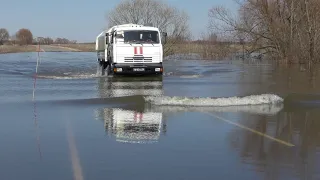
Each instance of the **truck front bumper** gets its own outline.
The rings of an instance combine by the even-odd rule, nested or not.
[[[122,64],[118,63],[120,64],[114,64],[112,68],[113,73],[117,75],[162,75],[163,73],[163,67],[162,63],[146,64]]]

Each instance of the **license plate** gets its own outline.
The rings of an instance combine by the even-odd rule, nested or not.
[[[133,68],[133,71],[139,71],[140,72],[146,70],[143,68]]]

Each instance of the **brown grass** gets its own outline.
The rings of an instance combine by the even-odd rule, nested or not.
[[[78,50],[78,51],[85,52],[95,52],[95,44],[93,43],[80,43],[76,44],[68,44],[52,45],[54,46],[58,46],[65,47]]]
[[[0,54],[12,53],[27,52],[36,52],[37,50],[36,46],[32,45],[23,46],[15,45],[1,45],[0,48]]]
[[[222,59],[233,53],[242,51],[242,46],[240,45],[234,44],[210,43],[212,44],[198,43],[185,43],[183,44],[177,44],[174,48],[174,53],[183,54],[192,53],[199,54],[204,59],[216,60],[217,59]],[[249,47],[245,47],[246,50]]]
[[[218,44],[220,43],[215,44],[193,43],[178,43],[180,44],[176,44],[173,48],[173,53],[179,54],[183,54],[194,53],[201,55],[203,59],[221,59],[227,56],[231,53],[242,51],[242,47],[241,45],[229,44]],[[65,48],[71,50],[69,51],[88,52],[95,52],[95,43],[80,43],[76,44],[53,44],[49,46],[56,46]],[[35,45],[24,46],[12,45],[2,45],[4,46],[0,46],[0,54],[3,53],[8,53],[29,52],[36,52],[37,50],[37,46]]]

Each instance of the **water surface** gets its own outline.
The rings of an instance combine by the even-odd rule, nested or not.
[[[227,61],[171,60],[164,61],[165,73],[163,78],[146,77],[142,78],[125,78],[96,76],[95,53],[46,52],[41,54],[36,83],[34,78],[37,53],[23,53],[0,55],[0,112],[2,116],[0,123],[0,158],[0,178],[8,180],[15,179],[55,179],[206,179],[320,179],[320,125],[319,121],[320,93],[317,74],[312,78],[304,71],[297,67],[290,68],[276,67],[267,62],[251,63],[234,60]],[[33,102],[33,91],[36,97]]]

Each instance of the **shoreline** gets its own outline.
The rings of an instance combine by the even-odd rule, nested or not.
[[[168,54],[164,57],[174,56],[176,54],[182,54],[186,55],[195,54],[201,56],[201,59],[206,60],[221,60],[227,58],[231,54],[238,53],[241,49],[236,45],[227,45],[213,44],[215,45],[205,44],[190,43],[188,44],[176,44],[172,49],[174,53],[172,54]],[[15,45],[4,45],[0,46],[0,54],[22,53],[29,52],[91,52],[95,53],[95,43],[79,43],[75,44],[58,44],[44,45],[40,45],[40,50],[38,49],[38,45],[27,45],[23,46]],[[192,56],[186,59],[195,57]]]
[[[13,45],[1,45],[0,48],[0,54],[18,53],[31,52],[36,52],[37,50],[36,46],[34,45],[23,46]]]
[[[68,47],[68,45],[64,46],[65,45],[42,45],[40,46],[40,50],[38,49],[38,45],[26,45],[22,46],[16,45],[4,45],[0,46],[0,54],[8,54],[17,53],[36,52],[95,52],[94,49],[84,49],[79,46],[81,48],[76,48]]]

